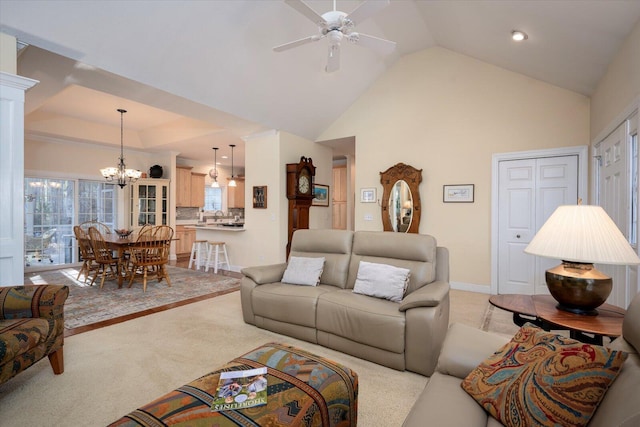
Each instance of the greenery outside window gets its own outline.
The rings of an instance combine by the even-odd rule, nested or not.
[[[109,228],[113,228],[117,221],[115,185],[97,181],[66,179],[56,179],[37,177],[25,177],[24,186],[24,255],[26,267],[68,264],[78,262],[79,256],[73,232],[73,226],[89,220],[95,220],[105,223]]]

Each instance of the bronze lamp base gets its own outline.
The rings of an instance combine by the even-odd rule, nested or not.
[[[563,261],[562,264],[546,271],[546,280],[550,293],[558,303],[557,308],[566,311],[583,315],[598,315],[596,308],[605,302],[612,290],[612,279],[598,270],[590,263],[580,263]]]

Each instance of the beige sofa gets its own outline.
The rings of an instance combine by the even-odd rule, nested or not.
[[[449,313],[449,262],[447,248],[438,247],[433,236],[401,233],[331,230],[297,230],[293,236],[290,256],[303,257],[325,257],[324,269],[318,286],[301,286],[281,283],[287,264],[252,267],[242,269],[241,296],[244,321],[265,329],[321,345],[398,370],[407,370],[428,376],[432,374],[448,327]],[[389,265],[410,269],[410,280],[403,299],[398,303],[353,292],[360,261]]]
[[[417,427],[432,426],[445,427],[502,426],[499,422],[492,417],[461,388],[461,382],[474,368],[508,341],[508,338],[476,329],[460,324],[453,324],[448,332],[439,358],[437,368],[404,422],[404,427]],[[588,425],[591,427],[640,426],[640,294],[637,294],[626,313],[623,326],[623,336],[612,342],[609,347],[630,353],[619,374],[605,395]]]

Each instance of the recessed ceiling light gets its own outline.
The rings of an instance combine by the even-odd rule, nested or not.
[[[525,33],[521,31],[514,30],[513,32],[512,30],[512,38],[513,40],[518,42],[523,41],[528,39],[528,35]]]

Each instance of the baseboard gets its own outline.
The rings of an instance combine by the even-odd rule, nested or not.
[[[455,282],[451,281],[450,284],[451,289],[465,291],[480,293],[485,294],[490,294],[491,289],[489,285],[482,285],[470,283],[462,282]]]

